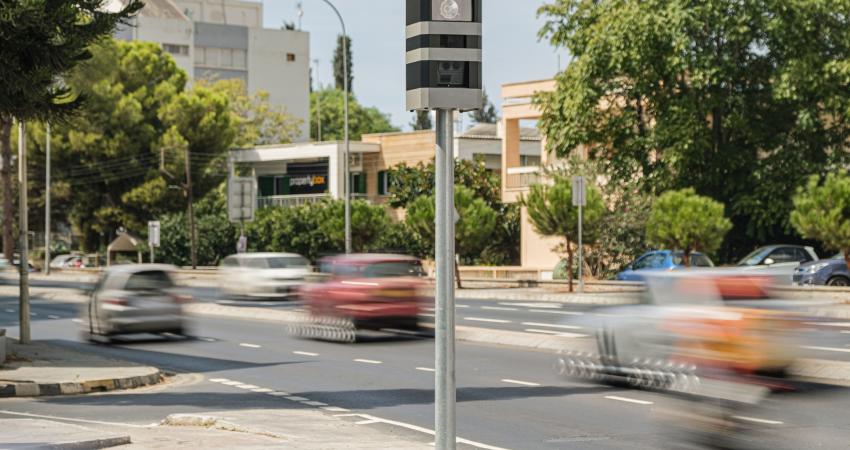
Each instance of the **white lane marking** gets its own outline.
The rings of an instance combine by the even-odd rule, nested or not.
[[[479,309],[486,310],[507,311],[516,311],[520,310],[518,308],[508,307],[499,307],[483,306]]]
[[[821,326],[836,327],[841,327],[846,328],[850,327],[850,322],[804,322],[805,325]]]
[[[632,403],[643,405],[651,405],[654,403],[650,401],[639,400],[625,397],[615,396],[605,396],[604,398],[623,402]]]
[[[8,313],[13,313],[16,311],[13,309],[5,309],[5,312]]]
[[[264,388],[258,388],[254,389],[251,389],[252,392],[261,393],[267,393],[272,392],[272,389]]]
[[[553,330],[530,329],[525,329],[524,331],[526,332],[544,334],[553,335],[557,335],[561,334],[561,332]]]
[[[850,334],[850,331],[844,330],[840,331],[841,334]]]
[[[60,316],[52,315],[48,315],[48,318],[51,319],[58,319],[62,318]]]
[[[345,408],[333,406],[322,406],[324,407],[319,408],[326,411],[335,412],[349,412],[350,410]]]
[[[247,384],[236,385],[237,388],[248,390],[258,389],[260,387],[259,386]]]
[[[435,308],[431,307],[424,307],[426,308],[421,308],[425,311],[434,312],[435,310]]]
[[[38,314],[34,312],[32,312],[31,311],[30,316],[34,317],[38,316]]]
[[[537,309],[533,309],[529,312],[542,313],[554,314],[565,315],[584,315],[584,313],[582,312],[567,311],[545,310]]]
[[[77,323],[84,323],[84,321],[83,320],[78,318],[74,318],[73,320],[72,318],[72,322]]]
[[[275,396],[276,397],[282,397],[289,396],[290,394],[285,392],[279,391],[271,391],[273,392],[268,392],[267,395]]]
[[[318,406],[316,407],[323,406],[329,406],[325,403],[316,401],[303,401],[299,403],[301,403],[310,406]]]
[[[509,379],[503,379],[500,381],[507,383],[516,384],[526,386],[542,386],[538,383],[528,382],[519,380]]]
[[[57,421],[55,420],[83,423],[102,425],[127,427],[136,428],[148,428],[152,425],[144,425],[125,423],[112,422],[93,420],[82,419],[65,417],[18,412],[4,410],[0,410],[0,414],[47,419]]]
[[[241,386],[242,384],[241,382],[235,381],[223,381],[220,383],[229,386]]]
[[[355,424],[360,425],[366,425],[371,424],[378,423],[382,422],[380,420],[372,419],[366,419],[368,420],[363,420],[355,422]]]
[[[464,320],[471,321],[485,322],[492,323],[499,323],[503,324],[512,322],[510,320],[496,319],[483,318],[471,317],[464,317]]]
[[[470,306],[466,304],[456,304],[455,307],[458,308],[470,308]]]
[[[800,346],[800,348],[811,350],[827,351],[836,352],[850,353],[850,349],[846,348],[823,347],[819,346]]]
[[[579,326],[565,325],[550,324],[533,322],[523,322],[522,325],[536,327],[543,327],[563,329],[568,329],[573,330],[579,329],[583,328]]]
[[[435,369],[426,367],[416,367],[416,370],[427,372],[435,372]]]
[[[732,416],[733,418],[745,421],[763,424],[774,425],[779,425],[784,424],[784,422],[764,419],[755,418],[751,417],[743,416]]]
[[[365,359],[354,359],[353,361],[362,363],[373,364],[382,364],[382,361],[373,360]]]
[[[320,355],[317,353],[301,351],[293,351],[293,354],[297,354],[298,355],[315,357]]]
[[[531,308],[555,309],[559,309],[561,307],[559,304],[547,303],[539,303],[517,302],[500,302],[499,305],[511,306],[515,306]]]
[[[261,346],[259,345],[247,343],[240,343],[239,346],[249,348],[261,348]]]
[[[385,419],[378,417],[365,414],[340,414],[335,417],[359,417],[365,419],[354,423],[360,425],[364,425],[376,423],[382,423],[400,427],[430,435],[435,437],[435,431],[415,425],[397,421]],[[503,448],[481,443],[458,437],[455,442],[487,450],[508,450]]]
[[[524,332],[543,334],[556,336],[570,338],[579,338],[586,337],[589,335],[585,334],[555,331],[553,330],[529,329],[525,329]]]
[[[425,313],[420,313],[421,316],[430,317],[435,317],[435,314]]]
[[[221,383],[225,382],[230,381],[229,379],[225,378],[212,378],[214,379],[210,379],[209,381],[217,383]]]
[[[213,338],[205,337],[201,337],[198,339],[207,342],[216,342],[217,340]]]
[[[297,402],[309,401],[309,399],[304,397],[296,396],[287,396],[286,399],[289,400]]]

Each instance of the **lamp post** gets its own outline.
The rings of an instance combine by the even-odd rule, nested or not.
[[[50,216],[51,212],[51,130],[50,123],[46,122],[46,150],[45,159],[46,167],[45,180],[46,184],[45,193],[45,249],[44,272],[46,275],[50,275],[50,264],[51,224]]]
[[[317,84],[316,101],[316,105],[317,113],[316,111],[317,127],[317,142],[322,142],[322,135],[321,112],[321,90],[322,88],[319,77],[319,69],[320,59],[312,59],[316,67],[316,80]]]
[[[344,21],[338,9],[328,0],[322,0],[333,9],[339,20],[342,28],[343,40],[343,62],[344,94],[344,144],[345,148],[344,155],[344,192],[345,214],[345,250],[348,255],[352,252],[351,243],[351,216],[350,193],[350,150],[349,127],[349,110],[348,55],[348,38]]]

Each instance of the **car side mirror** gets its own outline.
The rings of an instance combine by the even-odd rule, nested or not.
[[[772,258],[767,258],[764,260],[764,264],[769,266],[775,264],[775,260]]]

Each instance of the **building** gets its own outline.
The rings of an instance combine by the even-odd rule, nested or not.
[[[290,114],[302,120],[300,142],[309,140],[310,120],[309,79],[309,33],[301,31],[262,28],[263,6],[260,2],[236,0],[146,0],[146,4],[135,20],[135,25],[118,29],[116,38],[128,40],[140,40],[158,43],[173,57],[178,66],[187,72],[191,80],[242,79],[250,92],[267,91],[271,104],[285,108]],[[123,5],[127,0],[112,0],[113,7]]]
[[[455,138],[455,157],[464,160],[484,159],[486,169],[501,173],[502,161],[502,140],[505,133],[501,123],[495,124],[484,124],[475,125]],[[540,166],[540,150],[542,139],[538,129],[534,127],[521,127],[520,132],[520,140],[519,144],[520,162],[521,166]]]

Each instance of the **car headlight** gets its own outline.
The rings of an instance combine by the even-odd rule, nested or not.
[[[803,268],[803,273],[809,274],[813,274],[829,266],[829,263],[819,263]]]

